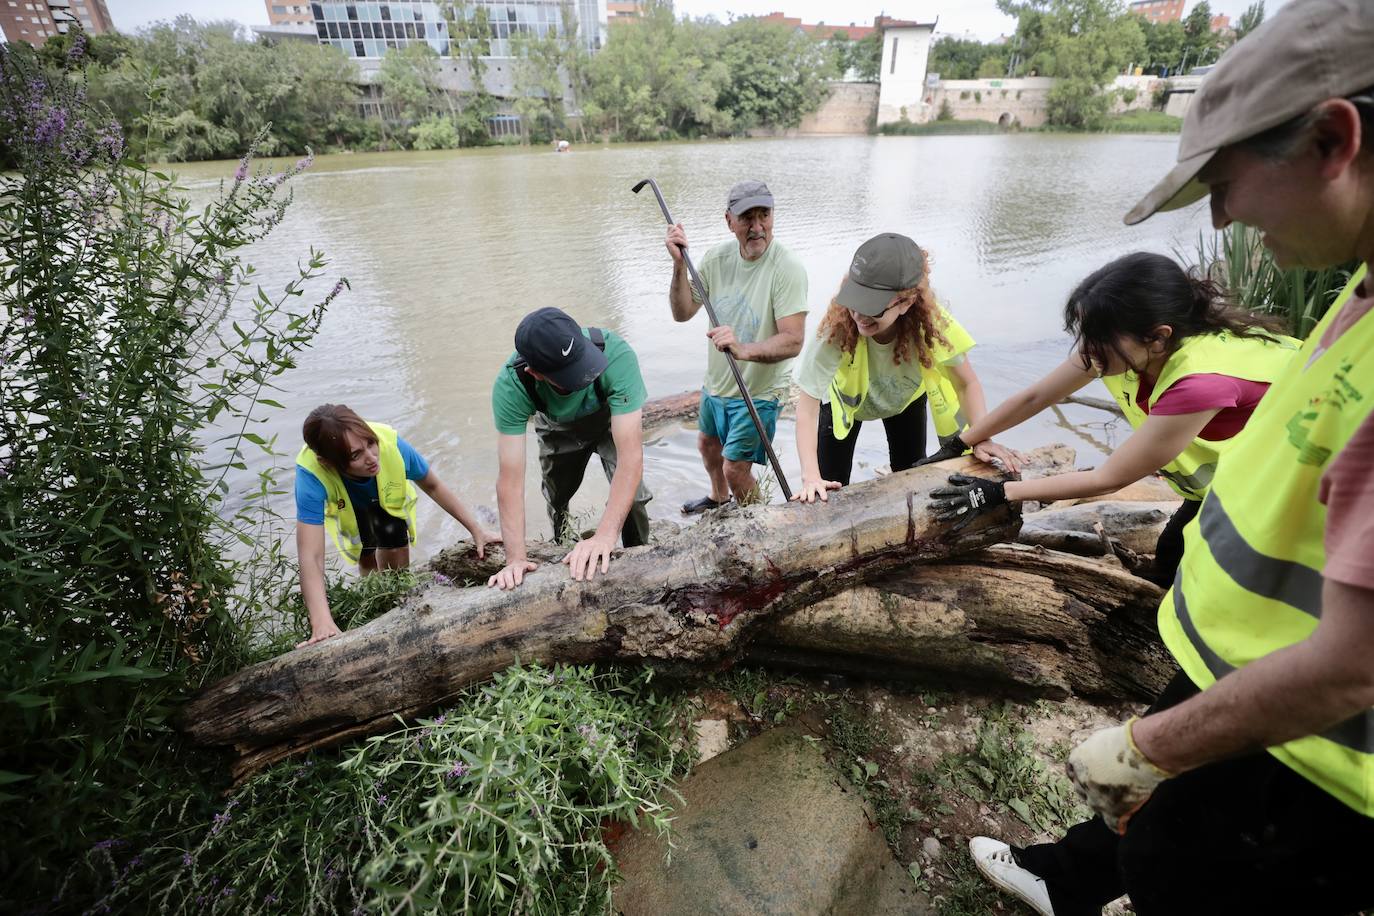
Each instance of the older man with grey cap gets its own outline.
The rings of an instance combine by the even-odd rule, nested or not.
[[[1280,267],[1329,267],[1355,260],[1363,262],[1285,371],[1278,376],[1218,468],[1209,493],[1185,535],[1185,557],[1158,614],[1162,640],[1183,670],[1143,716],[1093,734],[1069,755],[1069,775],[1100,818],[1074,827],[1061,842],[1018,849],[981,836],[970,841],[975,861],[989,880],[1044,914],[1092,914],[1124,892],[1138,914],[1348,914],[1374,906],[1374,882],[1368,874],[1374,834],[1374,292],[1365,274],[1374,254],[1374,4],[1365,0],[1293,0],[1225,55],[1198,92],[1185,121],[1177,166],[1126,218],[1130,224],[1207,197],[1218,230],[1235,221],[1255,226]]]
[[[774,197],[762,181],[746,180],[730,188],[724,220],[734,238],[711,248],[697,267],[721,324],[707,332],[709,347],[699,415],[699,449],[710,480],[710,494],[683,505],[684,513],[691,514],[722,505],[733,495],[742,501],[755,493],[752,464],[764,464],[767,452],[724,355],[733,354],[771,442],[781,401],[789,389],[789,362],[800,352],[804,335],[808,288],[806,272],[799,259],[773,239]],[[682,255],[688,241],[681,223],[669,228],[665,244],[675,265],[668,298],[675,321],[689,321],[701,308],[700,292],[693,287]]]

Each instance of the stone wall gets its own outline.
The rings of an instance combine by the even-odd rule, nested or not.
[[[943,104],[947,103],[954,119],[987,121],[1009,127],[1015,124],[1028,128],[1043,126],[1047,120],[1048,95],[1055,82],[1053,78],[1030,77],[1015,79],[943,80],[928,88],[920,111],[908,111],[907,119],[917,123],[936,120]],[[1105,90],[1114,94],[1111,110],[1115,113],[1152,107],[1154,94],[1164,81],[1152,77],[1120,76]]]
[[[871,131],[878,104],[879,83],[835,82],[831,84],[831,94],[817,111],[804,117],[797,131],[801,134],[866,134]]]

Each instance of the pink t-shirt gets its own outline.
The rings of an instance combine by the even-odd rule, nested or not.
[[[1325,542],[1327,557],[1324,575],[1343,584],[1374,590],[1374,413],[1370,413],[1343,449],[1338,452],[1323,475],[1319,490],[1319,498],[1327,507]],[[1367,279],[1328,328],[1313,359],[1374,308],[1374,290]],[[1364,354],[1364,358],[1374,358],[1374,354]]]
[[[1219,411],[1201,430],[1198,437],[1211,441],[1224,441],[1236,435],[1245,425],[1269,386],[1268,382],[1255,382],[1220,374],[1198,374],[1186,375],[1169,387],[1152,407],[1147,402],[1153,390],[1153,383],[1147,384],[1142,380],[1136,402],[1146,414],[1179,415],[1215,410]]]

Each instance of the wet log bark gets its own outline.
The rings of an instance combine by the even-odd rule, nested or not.
[[[624,551],[605,574],[590,582],[574,582],[563,567],[548,564],[528,576],[523,587],[512,592],[433,585],[377,620],[325,642],[248,668],[208,688],[184,707],[178,724],[198,744],[232,747],[238,756],[234,774],[240,778],[290,754],[388,728],[396,715],[415,715],[515,662],[639,661],[686,672],[717,666],[738,655],[765,621],[901,569],[1016,539],[1021,519],[1011,507],[999,509],[957,533],[931,519],[926,510],[929,490],[942,484],[952,469],[994,475],[989,467],[964,459],[857,484],[833,495],[828,505],[791,504],[722,510],[655,545]]]

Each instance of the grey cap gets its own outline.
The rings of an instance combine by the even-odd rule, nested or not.
[[[1326,99],[1350,96],[1374,85],[1374,4],[1366,0],[1290,0],[1277,14],[1231,48],[1204,79],[1186,114],[1175,166],[1123,219],[1128,224],[1137,224],[1157,212],[1181,208],[1204,198],[1209,190],[1195,177],[1219,150],[1298,117]]]
[[[870,317],[877,317],[885,311],[897,292],[917,286],[926,274],[926,256],[912,239],[896,233],[883,233],[872,238],[861,245],[854,255],[848,272],[835,299],[839,305]]]
[[[774,200],[770,190],[764,182],[756,180],[746,180],[737,183],[730,189],[727,201],[727,208],[733,216],[738,217],[754,207],[774,208]]]

